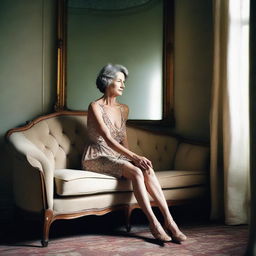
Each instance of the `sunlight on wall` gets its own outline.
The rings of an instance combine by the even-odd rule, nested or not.
[[[152,79],[150,84],[149,85],[149,101],[150,103],[148,111],[149,113],[150,119],[155,120],[161,120],[162,118],[162,104],[163,106],[162,99],[162,81],[161,72],[159,72],[156,68],[155,71],[152,75]]]

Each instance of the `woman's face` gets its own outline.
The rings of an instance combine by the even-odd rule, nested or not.
[[[108,91],[111,95],[116,96],[121,96],[123,93],[123,91],[125,87],[125,77],[123,73],[121,72],[117,72],[116,77],[108,87]]]

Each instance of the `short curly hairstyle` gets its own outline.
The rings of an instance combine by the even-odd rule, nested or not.
[[[99,73],[96,80],[96,85],[100,92],[105,93],[105,89],[109,86],[116,77],[116,75],[118,72],[122,72],[124,74],[125,78],[125,80],[128,76],[128,72],[127,68],[121,65],[117,64],[116,65],[110,64],[108,64],[104,66]]]

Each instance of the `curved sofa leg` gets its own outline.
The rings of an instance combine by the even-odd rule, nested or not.
[[[53,221],[53,211],[49,209],[48,209],[44,211],[43,216],[43,237],[41,241],[41,243],[43,247],[47,247],[48,246],[49,234],[50,227]]]
[[[127,232],[130,232],[131,228],[131,215],[134,208],[132,207],[134,206],[128,205],[125,210],[125,214],[126,228]]]

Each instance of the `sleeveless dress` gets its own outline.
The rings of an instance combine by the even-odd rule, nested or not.
[[[96,124],[94,119],[88,120],[87,127],[89,142],[86,146],[83,154],[82,161],[82,168],[85,170],[99,173],[104,174],[118,178],[122,178],[123,166],[124,164],[132,161],[125,156],[115,151],[109,147],[102,136],[98,134],[95,128]],[[104,122],[108,128],[113,139],[115,139],[118,143],[122,142],[126,135],[126,126],[125,128],[126,121],[124,117],[123,110],[123,105],[120,106],[121,122],[120,128],[117,128],[111,121],[106,113],[104,105],[97,103],[100,107],[102,116]]]

